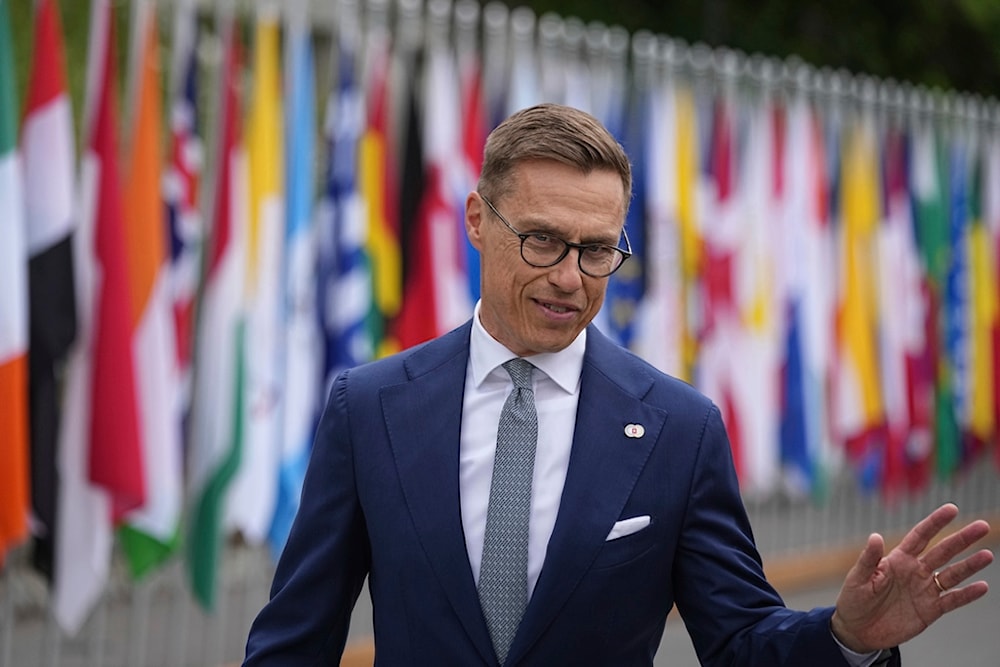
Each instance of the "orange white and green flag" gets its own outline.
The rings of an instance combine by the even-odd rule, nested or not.
[[[194,596],[204,608],[213,608],[222,544],[222,517],[230,483],[240,463],[242,446],[244,364],[243,347],[245,325],[244,316],[245,229],[247,185],[245,150],[240,139],[241,108],[239,90],[242,62],[238,31],[231,13],[220,10],[219,22],[224,51],[218,86],[220,116],[217,134],[219,156],[215,176],[214,207],[207,232],[204,285],[197,317],[194,358],[194,380],[188,465],[186,553],[189,578]]]
[[[168,264],[166,212],[161,190],[163,161],[159,53],[155,5],[148,0],[133,3],[133,17],[130,90],[131,124],[127,150],[124,207],[133,335],[133,351],[144,481],[146,490],[145,504],[128,515],[119,535],[133,576],[142,576],[164,560],[174,549],[181,511],[181,446],[182,410]]]
[[[17,110],[11,38],[7,2],[0,2],[0,210],[4,211],[0,219],[0,308],[0,566],[8,549],[27,537],[29,507],[28,460],[27,355],[28,341],[27,282],[27,255],[25,234],[23,179],[17,143]]]

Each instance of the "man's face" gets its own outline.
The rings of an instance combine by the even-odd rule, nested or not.
[[[556,265],[545,268],[531,267],[520,256],[520,238],[503,224],[475,192],[466,201],[466,227],[471,242],[481,255],[481,323],[493,337],[519,356],[558,351],[569,345],[597,314],[604,300],[608,278],[594,278],[579,271],[578,250],[574,249]],[[515,168],[513,188],[492,204],[519,233],[543,232],[570,242],[618,245],[624,220],[625,194],[620,177],[614,171],[594,171],[585,175],[575,168],[552,161],[529,161]]]

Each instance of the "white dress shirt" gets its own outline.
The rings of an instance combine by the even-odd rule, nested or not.
[[[536,368],[532,376],[538,422],[538,442],[533,473],[528,544],[528,594],[530,598],[538,578],[555,522],[568,468],[578,403],[580,378],[587,339],[584,330],[571,345],[559,352],[534,355],[528,359]],[[472,572],[478,586],[500,412],[514,384],[501,364],[517,356],[486,332],[479,320],[479,304],[477,304],[473,320],[462,417],[460,452],[460,500],[462,521]]]
[[[538,421],[538,440],[531,491],[527,575],[529,600],[533,592],[545,558],[548,543],[553,530],[568,469],[579,397],[580,380],[586,343],[586,329],[569,346],[559,352],[534,355],[527,359],[537,368],[532,377]],[[460,501],[463,529],[473,576],[478,587],[500,412],[514,384],[501,364],[517,356],[487,333],[479,320],[480,304],[474,310],[462,416],[460,450]],[[866,667],[874,662],[879,652],[863,655],[852,652],[837,641],[850,667]]]

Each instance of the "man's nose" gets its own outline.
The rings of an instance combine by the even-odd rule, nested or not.
[[[549,268],[549,281],[554,285],[567,292],[579,289],[582,285],[584,275],[581,270],[579,264],[579,254],[583,250],[576,248],[570,248],[569,251],[563,259],[553,266]]]

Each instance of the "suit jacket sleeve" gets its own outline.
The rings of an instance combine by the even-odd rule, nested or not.
[[[302,502],[276,570],[269,601],[255,619],[248,637],[245,665],[338,665],[346,642],[351,615],[370,565],[369,543],[356,489],[347,404],[347,371],[335,379],[326,409],[319,425],[302,493]]]
[[[713,405],[706,418],[694,468],[691,490],[673,572],[675,599],[701,661],[706,665],[740,665],[744,667],[770,667],[776,665],[809,665],[813,667],[842,667],[847,664],[829,629],[833,608],[819,608],[806,612],[787,609],[778,594],[766,580],[741,498],[728,440],[718,408]],[[887,664],[899,664],[897,651],[893,650],[894,659]]]

